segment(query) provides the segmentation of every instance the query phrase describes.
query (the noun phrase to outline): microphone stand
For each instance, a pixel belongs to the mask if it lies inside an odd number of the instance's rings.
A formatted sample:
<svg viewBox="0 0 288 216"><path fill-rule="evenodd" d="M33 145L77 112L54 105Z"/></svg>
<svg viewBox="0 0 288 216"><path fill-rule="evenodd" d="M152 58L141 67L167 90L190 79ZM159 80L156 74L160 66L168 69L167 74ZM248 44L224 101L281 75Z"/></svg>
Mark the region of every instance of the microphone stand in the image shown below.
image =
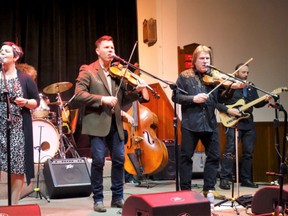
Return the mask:
<svg viewBox="0 0 288 216"><path fill-rule="evenodd" d="M10 141L11 127L13 124L12 117L12 113L10 105L10 100L6 76L3 65L2 66L2 71L4 83L4 89L3 94L5 95L7 107L6 106L7 113L6 124L6 128L7 152L7 176L8 198L8 204L10 207L11 203L11 162Z"/></svg>
<svg viewBox="0 0 288 216"><path fill-rule="evenodd" d="M274 175L279 176L279 188L278 203L274 210L275 216L277 216L281 215L285 212L286 215L285 208L285 204L283 200L283 192L284 176L287 172L287 166L288 158L286 157L285 156L286 146L287 126L287 113L286 111L281 104L276 103L273 105L270 104L273 108L283 112L284 114L284 126L283 137L282 152L282 156L280 165L279 174L269 173L265 173L269 175Z"/></svg>
<svg viewBox="0 0 288 216"><path fill-rule="evenodd" d="M176 187L176 191L179 191L179 174L178 170L179 164L179 153L178 144L178 126L177 117L176 106L176 102L174 102L174 116L173 120L174 132L174 139L175 163L175 171ZM120 57L116 55L115 55L112 57L121 61L126 64L126 65L131 67L136 70L138 70L153 78L162 82L169 86L172 91L173 89L173 95L176 95L178 89L178 91L180 91L185 94L189 94L186 91L180 88L174 83L167 81L164 80L132 64L126 61Z"/></svg>
<svg viewBox="0 0 288 216"><path fill-rule="evenodd" d="M278 109L275 109L275 118L273 124L274 122L275 132L275 146L278 157L278 164L281 164L280 146L279 133L279 122L278 113ZM277 100L278 99L274 98L274 104L277 104ZM275 105L271 105L271 104L269 105L273 107ZM280 171L280 166L278 171L279 173ZM277 98L280 99L280 98L281 97Z"/></svg>

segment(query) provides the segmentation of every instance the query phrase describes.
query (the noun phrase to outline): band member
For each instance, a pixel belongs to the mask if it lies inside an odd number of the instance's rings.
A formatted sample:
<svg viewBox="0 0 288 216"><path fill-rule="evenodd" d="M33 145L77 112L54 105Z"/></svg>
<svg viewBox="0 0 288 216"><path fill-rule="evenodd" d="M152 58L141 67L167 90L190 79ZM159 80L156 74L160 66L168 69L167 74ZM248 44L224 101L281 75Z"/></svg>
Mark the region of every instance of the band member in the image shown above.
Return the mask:
<svg viewBox="0 0 288 216"><path fill-rule="evenodd" d="M30 110L36 108L39 104L40 101L37 86L30 76L22 72L16 68L16 62L24 55L22 48L11 42L4 42L1 47L0 56L2 65L0 79L1 90L0 107L0 116L1 120L0 127L0 170L7 172L8 168L7 157L7 151L10 151L11 157L10 161L11 175L11 192L12 204L14 205L18 204L20 196L21 190L24 184L24 176L25 174L28 186L34 177L33 142L32 120ZM5 94L3 93L3 89L7 90L10 101L10 107L7 107L7 102ZM7 115L7 109L10 109L11 113L11 122L8 124ZM9 129L10 135L9 140L7 136L8 129ZM10 149L7 149L8 140L10 145ZM6 127L10 124L10 129Z"/></svg>
<svg viewBox="0 0 288 216"><path fill-rule="evenodd" d="M176 83L179 88L187 92L187 94L177 90L176 94L172 96L172 100L177 103L181 104L182 119L181 124L182 139L180 157L180 186L181 190L191 190L191 184L193 163L192 158L199 139L205 147L205 153L207 156L204 171L204 179L203 192L206 197L208 192L207 191L212 190L216 199L225 199L225 196L221 195L215 191L215 186L217 178L217 170L219 165L220 155L220 144L218 130L218 126L215 114L215 109L218 102L222 97L231 97L234 91L229 88L227 90L222 86L213 91L212 91L217 84L208 84L204 83L203 78L208 70L207 65L211 65L212 57L211 50L207 46L199 45L195 50L193 54L192 63L193 68L183 71L179 76ZM229 87L234 88L239 88L243 86L240 82L236 82Z"/></svg>
<svg viewBox="0 0 288 216"><path fill-rule="evenodd" d="M33 66L26 63L18 63L20 64L16 64L16 68L25 73L31 76L34 81L36 82L37 76L37 74L38 76L37 71Z"/></svg>
<svg viewBox="0 0 288 216"><path fill-rule="evenodd" d="M247 118L241 119L236 126L238 130L238 137L237 137L242 144L242 160L240 174L241 186L253 188L257 188L259 186L252 181L252 170L253 154L256 141L256 133L255 126L253 118L253 106L244 112L251 115ZM231 180L231 174L233 170L233 161L235 157L235 126L233 127L226 128L226 143L225 152L221 161L220 182L219 186L221 189L228 190L230 189L229 181ZM243 89L239 89L235 90L232 98L228 99L223 102L224 106L223 111L231 116L240 116L242 115L239 109L235 108L230 108L228 109L225 105L230 105L236 103L239 99L244 99L246 104L259 98L258 94L256 89L252 87L244 87ZM244 65L244 67L242 62L236 66L235 70L240 69L236 72L235 76L240 79L245 81L248 79L249 69L248 65ZM255 108L259 108L265 106L271 98L271 96L267 96L267 98L263 101L254 105ZM219 106L219 112L221 109Z"/></svg>
<svg viewBox="0 0 288 216"><path fill-rule="evenodd" d="M103 202L103 168L105 161L106 146L108 148L112 162L111 181L111 188L112 194L111 207L115 207L122 208L124 204L123 189L124 181L124 135L123 124L121 114L121 108L125 105L139 99L142 91L146 85L139 83L135 88L123 81L120 87L120 79L111 77L110 74L110 66L113 59L113 54L115 53L113 40L111 36L103 36L96 40L96 52L98 56L98 60L88 65L82 65L78 76L76 80L75 96L75 100L85 105L82 127L82 134L89 134L92 155L91 176L91 181L94 204L94 211L101 212L107 212Z"/></svg>

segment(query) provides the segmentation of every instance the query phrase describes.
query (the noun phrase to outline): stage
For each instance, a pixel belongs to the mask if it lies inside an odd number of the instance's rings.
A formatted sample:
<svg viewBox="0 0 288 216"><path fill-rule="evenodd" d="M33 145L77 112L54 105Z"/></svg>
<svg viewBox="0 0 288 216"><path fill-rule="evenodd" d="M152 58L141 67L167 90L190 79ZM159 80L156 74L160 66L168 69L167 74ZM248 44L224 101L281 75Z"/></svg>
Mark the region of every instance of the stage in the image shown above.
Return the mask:
<svg viewBox="0 0 288 216"><path fill-rule="evenodd" d="M110 183L110 171L111 163L106 161L104 173L104 204L107 209L107 213L98 213L93 211L93 206L92 195L83 197L73 197L73 195L69 198L57 198L51 199L49 203L45 198L36 198L36 192L20 200L20 205L26 205L39 204L41 215L48 216L70 216L79 215L84 216L101 215L105 215L109 216L122 214L122 210L120 209L110 207L111 198ZM149 188L144 181L140 186L126 183L124 189L125 199L134 194L149 194L170 192L177 195L175 180L150 180L148 182ZM225 216L232 215L237 215L236 209L231 207L231 202L229 201L219 206L215 206L214 215L221 215ZM267 185L264 183L260 183L260 187L256 189L239 186L239 195L236 189L236 184L234 184L235 187L234 198L240 197L246 195L254 195L257 190ZM8 206L7 193L7 185L5 181L6 175L1 175L1 186L0 193L1 195L0 206ZM202 195L203 179L192 179L192 190L198 194ZM47 188L43 174L43 164L41 164L40 175L40 183L39 187L44 194L47 195ZM236 202L234 202L236 208L240 215L249 215L245 212L251 213L251 208L246 209L244 206ZM216 189L219 193L226 195L226 197L231 198L232 194L231 190L223 190L218 187L219 183L218 181ZM22 194L23 196L34 189L31 187L26 187ZM33 186L36 187L36 182L33 180ZM215 203L219 203L221 200L215 200ZM27 216L31 216L27 212Z"/></svg>

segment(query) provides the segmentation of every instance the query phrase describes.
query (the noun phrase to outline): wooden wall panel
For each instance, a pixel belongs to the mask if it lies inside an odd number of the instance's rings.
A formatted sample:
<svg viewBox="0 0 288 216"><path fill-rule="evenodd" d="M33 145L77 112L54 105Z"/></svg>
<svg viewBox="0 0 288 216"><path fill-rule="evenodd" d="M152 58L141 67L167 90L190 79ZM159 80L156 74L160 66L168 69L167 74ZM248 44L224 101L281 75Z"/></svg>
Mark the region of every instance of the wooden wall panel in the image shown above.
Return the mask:
<svg viewBox="0 0 288 216"><path fill-rule="evenodd" d="M174 116L174 108L172 104L170 102L166 94L158 82L150 85L160 96L159 100L154 98L153 97L150 91L149 93L150 95L150 99L149 103L143 103L143 105L147 107L154 113L158 116L158 126L156 130L157 136L159 139L164 140L174 140L174 124L173 120ZM177 119L178 129L178 143L181 143L181 138L180 121L181 120Z"/></svg>
<svg viewBox="0 0 288 216"><path fill-rule="evenodd" d="M256 125L257 136L257 140L254 152L253 169L253 175L254 181L259 181L270 182L278 179L278 177L268 176L267 177L266 172L279 172L279 168L281 160L277 154L277 150L275 139L275 130L274 126L272 122L258 122L254 125ZM280 127L280 137L283 137L283 127ZM282 154L282 143L280 143L280 154ZM280 142L282 142L283 138L280 138Z"/></svg>

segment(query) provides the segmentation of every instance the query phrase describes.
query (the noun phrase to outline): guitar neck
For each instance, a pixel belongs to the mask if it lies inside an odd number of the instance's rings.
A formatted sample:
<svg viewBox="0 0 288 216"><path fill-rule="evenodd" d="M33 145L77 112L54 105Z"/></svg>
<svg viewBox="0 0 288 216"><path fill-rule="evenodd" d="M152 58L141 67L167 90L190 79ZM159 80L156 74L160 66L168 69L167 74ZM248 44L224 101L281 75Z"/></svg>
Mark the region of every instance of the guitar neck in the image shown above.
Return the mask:
<svg viewBox="0 0 288 216"><path fill-rule="evenodd" d="M244 111L251 107L252 106L253 106L258 103L260 103L260 102L265 100L266 96L265 94L264 96L260 97L257 99L246 104L241 107L241 110Z"/></svg>

